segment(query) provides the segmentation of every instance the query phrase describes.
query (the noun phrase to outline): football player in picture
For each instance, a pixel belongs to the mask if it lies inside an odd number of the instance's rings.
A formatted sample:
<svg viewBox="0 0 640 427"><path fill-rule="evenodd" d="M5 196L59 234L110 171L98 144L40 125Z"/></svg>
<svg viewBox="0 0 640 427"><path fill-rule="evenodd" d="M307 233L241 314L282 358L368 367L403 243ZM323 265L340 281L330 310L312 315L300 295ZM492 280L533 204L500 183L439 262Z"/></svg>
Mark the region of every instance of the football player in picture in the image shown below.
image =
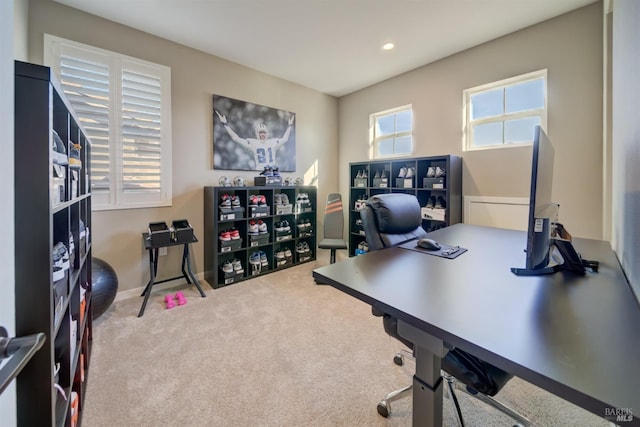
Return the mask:
<svg viewBox="0 0 640 427"><path fill-rule="evenodd" d="M263 123L257 123L254 128L256 138L242 138L231 128L227 120L226 116L215 110L216 113L228 134L235 143L239 144L254 154L255 170L263 170L269 167L277 165L276 154L279 149L286 144L290 136L294 121L295 116L291 115L288 120L288 126L281 138L269 138L269 128Z"/></svg>

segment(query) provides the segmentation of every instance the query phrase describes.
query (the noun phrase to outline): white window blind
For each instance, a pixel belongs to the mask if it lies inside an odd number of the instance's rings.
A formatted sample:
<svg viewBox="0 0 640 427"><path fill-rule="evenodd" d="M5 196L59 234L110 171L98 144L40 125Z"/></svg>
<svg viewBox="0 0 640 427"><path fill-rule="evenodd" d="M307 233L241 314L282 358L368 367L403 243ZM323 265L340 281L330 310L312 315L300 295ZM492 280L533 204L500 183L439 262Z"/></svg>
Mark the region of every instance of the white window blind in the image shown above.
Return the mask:
<svg viewBox="0 0 640 427"><path fill-rule="evenodd" d="M170 71L167 67L50 36L45 34L45 60L59 76L63 89L91 140L91 180L94 210L162 206L171 205Z"/></svg>

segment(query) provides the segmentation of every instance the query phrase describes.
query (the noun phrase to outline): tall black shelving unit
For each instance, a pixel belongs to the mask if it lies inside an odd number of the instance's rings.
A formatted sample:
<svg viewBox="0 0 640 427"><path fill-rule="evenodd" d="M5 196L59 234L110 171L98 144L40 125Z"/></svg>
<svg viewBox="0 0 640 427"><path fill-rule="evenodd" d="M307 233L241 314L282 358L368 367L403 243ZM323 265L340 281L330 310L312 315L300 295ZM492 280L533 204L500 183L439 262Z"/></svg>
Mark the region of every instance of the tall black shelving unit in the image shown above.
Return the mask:
<svg viewBox="0 0 640 427"><path fill-rule="evenodd" d="M249 187L204 187L204 236L205 278L212 287L218 288L316 259L317 189L312 186L251 186ZM226 273L224 269L225 262L239 262L242 267L241 271ZM256 253L263 253L259 273L252 267L251 256ZM237 238L230 241L221 241L221 233L235 229ZM251 233L250 227L252 223L262 222L265 231L256 235ZM224 208L221 204L225 198L235 198L238 207ZM264 196L260 206L251 207L253 197ZM282 199L285 194L290 206L278 205L278 201ZM286 221L289 231L278 231L279 225Z"/></svg>
<svg viewBox="0 0 640 427"><path fill-rule="evenodd" d="M420 203L423 217L422 226L427 232L462 221L462 158L451 155L356 162L350 163L349 226L349 255L354 256L361 242L367 241L360 220L359 208L363 200L378 194L391 193L405 193L415 195ZM406 171L413 170L411 178L400 178L402 168ZM438 167L445 174L441 176L429 176L430 172L435 174Z"/></svg>
<svg viewBox="0 0 640 427"><path fill-rule="evenodd" d="M86 374L89 367L92 333L91 276L91 247L89 233L91 225L91 204L89 163L90 143L50 68L16 61L15 68L15 304L17 337L43 332L46 336L46 342L17 377L17 418L19 426L71 426L79 424L85 394ZM67 269L57 270L53 258L54 246L61 242L67 249ZM60 163L60 145L54 150L56 133L68 159L73 145L78 143L81 148L73 165Z"/></svg>

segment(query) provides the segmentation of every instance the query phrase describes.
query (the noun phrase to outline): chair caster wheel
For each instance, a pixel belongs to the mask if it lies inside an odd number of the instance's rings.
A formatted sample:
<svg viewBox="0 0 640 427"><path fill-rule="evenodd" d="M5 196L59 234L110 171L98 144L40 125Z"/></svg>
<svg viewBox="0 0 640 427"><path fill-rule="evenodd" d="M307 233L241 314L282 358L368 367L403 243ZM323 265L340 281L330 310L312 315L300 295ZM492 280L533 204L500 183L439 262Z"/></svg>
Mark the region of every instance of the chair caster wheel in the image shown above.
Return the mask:
<svg viewBox="0 0 640 427"><path fill-rule="evenodd" d="M404 362L404 361L401 355L397 354L396 353L393 360L395 364L399 366L403 366Z"/></svg>
<svg viewBox="0 0 640 427"><path fill-rule="evenodd" d="M379 402L377 406L377 410L378 414L385 418L387 418L388 417L390 413L390 409L388 404L386 400L382 400L384 401Z"/></svg>

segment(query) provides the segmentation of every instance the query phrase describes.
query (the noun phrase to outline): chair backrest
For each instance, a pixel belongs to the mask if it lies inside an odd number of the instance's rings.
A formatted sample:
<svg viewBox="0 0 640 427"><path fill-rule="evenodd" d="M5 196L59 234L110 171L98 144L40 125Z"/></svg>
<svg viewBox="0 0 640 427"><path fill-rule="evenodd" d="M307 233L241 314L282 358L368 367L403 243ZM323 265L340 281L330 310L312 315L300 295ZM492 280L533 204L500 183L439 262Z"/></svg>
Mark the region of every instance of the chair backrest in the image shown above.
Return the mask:
<svg viewBox="0 0 640 427"><path fill-rule="evenodd" d="M329 239L343 239L344 221L343 207L341 194L337 193L329 193L327 197L327 201L325 209L324 222L324 238Z"/></svg>
<svg viewBox="0 0 640 427"><path fill-rule="evenodd" d="M422 228L421 206L417 198L413 195L401 193L386 193L373 196L367 200L365 207L360 213L369 250L376 250L399 245L410 240L423 237L428 233Z"/></svg>

